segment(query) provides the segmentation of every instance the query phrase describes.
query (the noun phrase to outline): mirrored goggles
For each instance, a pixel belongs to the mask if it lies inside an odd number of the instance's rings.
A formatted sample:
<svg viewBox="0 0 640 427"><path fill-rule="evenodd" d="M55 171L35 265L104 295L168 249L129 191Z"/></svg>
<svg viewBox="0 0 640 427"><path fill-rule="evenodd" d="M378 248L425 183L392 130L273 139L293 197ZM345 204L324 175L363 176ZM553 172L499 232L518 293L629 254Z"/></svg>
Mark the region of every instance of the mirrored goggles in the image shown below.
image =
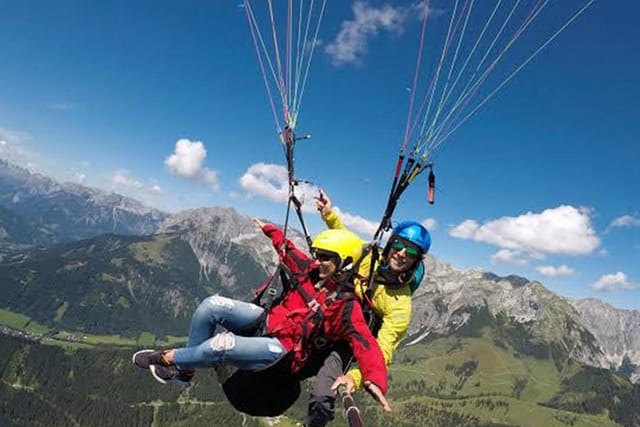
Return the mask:
<svg viewBox="0 0 640 427"><path fill-rule="evenodd" d="M406 255L411 258L417 258L422 255L420 251L415 247L403 241L395 238L391 245L392 249L397 251L401 251L402 249L406 249Z"/></svg>

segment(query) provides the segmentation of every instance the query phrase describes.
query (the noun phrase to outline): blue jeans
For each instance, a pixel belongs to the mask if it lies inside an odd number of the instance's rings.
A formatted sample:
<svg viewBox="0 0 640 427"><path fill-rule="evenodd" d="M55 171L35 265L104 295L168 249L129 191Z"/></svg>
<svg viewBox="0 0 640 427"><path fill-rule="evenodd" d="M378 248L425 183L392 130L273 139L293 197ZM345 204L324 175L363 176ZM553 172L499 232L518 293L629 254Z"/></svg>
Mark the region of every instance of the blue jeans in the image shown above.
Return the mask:
<svg viewBox="0 0 640 427"><path fill-rule="evenodd" d="M193 315L190 327L188 346L176 349L174 356L174 363L179 369L208 368L223 365L231 365L243 370L256 371L264 369L274 364L288 353L278 339L270 337L245 337L236 334L250 329L258 325L264 313L264 309L254 304L248 303L215 295L204 299ZM215 334L218 325L223 327L228 331Z"/></svg>

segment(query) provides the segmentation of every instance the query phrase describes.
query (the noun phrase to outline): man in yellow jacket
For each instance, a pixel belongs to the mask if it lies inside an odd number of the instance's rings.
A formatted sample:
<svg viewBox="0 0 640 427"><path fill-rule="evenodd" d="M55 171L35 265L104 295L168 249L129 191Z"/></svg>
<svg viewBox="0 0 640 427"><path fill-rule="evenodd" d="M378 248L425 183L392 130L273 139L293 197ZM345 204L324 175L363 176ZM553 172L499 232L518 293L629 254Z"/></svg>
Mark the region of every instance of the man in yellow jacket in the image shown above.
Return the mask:
<svg viewBox="0 0 640 427"><path fill-rule="evenodd" d="M431 239L428 230L419 223L412 221L403 221L394 228L375 271L373 289L367 289L371 259L370 254L361 261L356 282L356 292L365 305L369 306L375 319L373 332L381 349L387 366L391 363L393 354L407 333L410 322L412 294L420 283L424 275L423 256L429 251ZM333 419L335 404L335 390L338 384L345 384L351 392L362 386L362 376L358 368L352 369L343 376L343 372L351 357L347 349L336 349L324 361L316 377L309 401L307 423L307 427L323 427ZM332 208L332 202L322 191L316 199L316 205L328 227L334 229L346 229L340 218Z"/></svg>

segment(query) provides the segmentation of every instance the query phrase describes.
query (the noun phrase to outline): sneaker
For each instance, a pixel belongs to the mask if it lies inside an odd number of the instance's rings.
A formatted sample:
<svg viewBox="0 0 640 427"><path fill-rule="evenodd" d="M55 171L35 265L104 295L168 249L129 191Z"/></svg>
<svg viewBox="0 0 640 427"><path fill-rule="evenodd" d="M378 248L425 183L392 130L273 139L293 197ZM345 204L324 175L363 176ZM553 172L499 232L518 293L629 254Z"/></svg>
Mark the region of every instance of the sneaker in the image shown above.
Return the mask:
<svg viewBox="0 0 640 427"><path fill-rule="evenodd" d="M194 375L195 371L191 369L189 370L181 370L172 365L168 366L156 364L151 364L149 368L153 377L162 384L172 383L184 386L189 386Z"/></svg>
<svg viewBox="0 0 640 427"><path fill-rule="evenodd" d="M146 350L141 350L133 354L132 359L133 363L140 368L145 369L150 369L151 364L162 365L169 365L166 361L163 356L165 351L160 351L149 349L144 349Z"/></svg>

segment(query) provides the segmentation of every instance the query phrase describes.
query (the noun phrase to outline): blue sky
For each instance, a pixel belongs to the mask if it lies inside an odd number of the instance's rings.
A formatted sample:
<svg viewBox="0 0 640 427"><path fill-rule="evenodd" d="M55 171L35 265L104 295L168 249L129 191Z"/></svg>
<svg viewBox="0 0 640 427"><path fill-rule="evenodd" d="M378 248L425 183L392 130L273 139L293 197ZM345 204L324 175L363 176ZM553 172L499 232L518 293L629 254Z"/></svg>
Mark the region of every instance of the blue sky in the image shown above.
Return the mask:
<svg viewBox="0 0 640 427"><path fill-rule="evenodd" d="M0 157L63 180L74 181L135 197L150 205L171 212L202 206L231 206L245 214L283 221L285 210L284 158L241 1L133 1L88 2L66 1L0 2ZM622 308L640 309L640 139L637 77L640 73L640 37L634 21L640 6L624 0L597 0L433 153L438 188L436 205L426 204L426 176L420 176L403 196L393 220L411 218L426 222L433 233L432 255L461 268L480 267L503 275L516 274L542 281L549 289L569 297L596 297ZM306 217L313 233L322 227L310 200L316 187L325 188L351 227L367 238L382 215L407 120L422 21L419 4L406 1L370 1L329 1L320 29L297 122L297 134L310 133L313 138L298 143L296 150L297 177L313 182L306 187ZM551 1L504 56L478 93L479 102L588 1ZM432 0L414 108L415 114L442 50L440 46L456 2ZM473 46L471 35L482 28L482 7L476 5L479 15L469 14L468 37L461 42L460 53ZM268 13L263 2L251 2L263 35L270 38ZM284 33L283 1L275 1L276 29ZM481 2L487 12L496 2ZM504 22L508 8L497 12ZM536 1L522 1L531 10Z"/></svg>

